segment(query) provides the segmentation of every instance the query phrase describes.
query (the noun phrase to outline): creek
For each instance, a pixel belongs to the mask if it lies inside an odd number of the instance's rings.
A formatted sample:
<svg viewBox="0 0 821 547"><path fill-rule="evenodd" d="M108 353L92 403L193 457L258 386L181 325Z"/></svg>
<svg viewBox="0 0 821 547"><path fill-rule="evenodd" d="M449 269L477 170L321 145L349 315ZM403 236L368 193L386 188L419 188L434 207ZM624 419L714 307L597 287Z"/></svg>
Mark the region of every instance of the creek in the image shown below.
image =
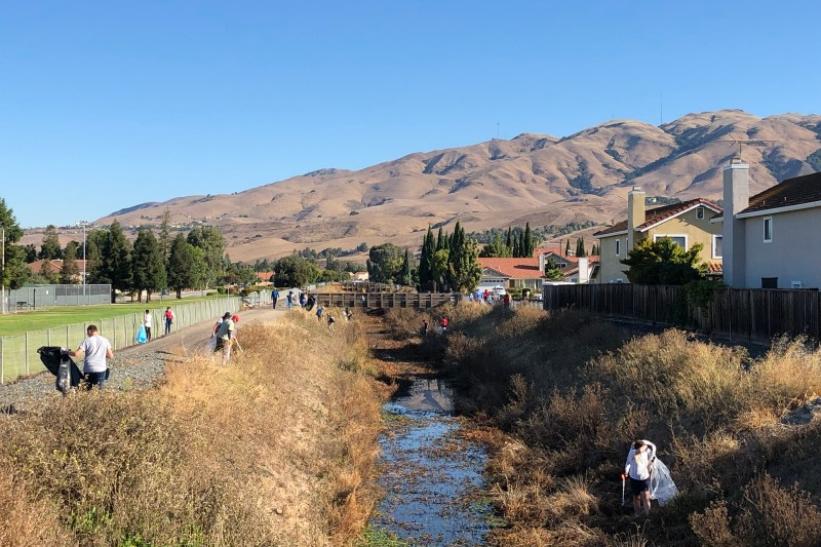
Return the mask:
<svg viewBox="0 0 821 547"><path fill-rule="evenodd" d="M444 380L431 376L419 376L400 381L400 387L383 409L388 426L380 439L382 472L379 483L385 494L371 519L370 527L394 536L411 545L438 546L466 546L481 545L488 530L488 520L492 512L489 503L479 497L485 486L483 474L488 454L483 446L460 435L463 426L460 419L454 415L452 390Z"/></svg>

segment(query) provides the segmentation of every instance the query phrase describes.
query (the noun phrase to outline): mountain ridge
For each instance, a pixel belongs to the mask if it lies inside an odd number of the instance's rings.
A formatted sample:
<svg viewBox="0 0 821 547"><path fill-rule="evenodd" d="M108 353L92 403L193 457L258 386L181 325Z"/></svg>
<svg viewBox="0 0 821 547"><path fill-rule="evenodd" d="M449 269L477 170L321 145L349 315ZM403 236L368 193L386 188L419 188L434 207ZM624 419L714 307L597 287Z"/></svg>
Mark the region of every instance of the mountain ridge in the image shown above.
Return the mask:
<svg viewBox="0 0 821 547"><path fill-rule="evenodd" d="M167 208L174 224L211 223L223 228L232 258L244 260L278 256L306 246L350 248L363 241L373 244L389 241L402 245L417 245L420 233L430 224L461 222L470 230L483 230L529 219L541 225L589 222L608 223L622 215L627 190L637 184L650 194L685 199L698 196L715 199L721 194L721 168L741 149L742 157L751 165L752 192L758 192L786 178L821 169L821 116L790 113L761 117L736 109L691 113L658 126L635 120L611 120L563 137L527 132L508 139L492 139L471 145L412 153L357 170L324 168L231 194L179 197L160 203L149 202L120 210L96 221L102 225L116 218L125 225L157 224Z"/></svg>

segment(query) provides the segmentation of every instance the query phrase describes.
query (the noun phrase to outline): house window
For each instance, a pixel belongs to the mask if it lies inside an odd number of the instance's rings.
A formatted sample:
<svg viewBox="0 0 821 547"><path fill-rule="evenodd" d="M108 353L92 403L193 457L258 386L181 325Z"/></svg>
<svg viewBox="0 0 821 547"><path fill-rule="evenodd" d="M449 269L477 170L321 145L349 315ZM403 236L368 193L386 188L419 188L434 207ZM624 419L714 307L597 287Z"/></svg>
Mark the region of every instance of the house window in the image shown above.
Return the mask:
<svg viewBox="0 0 821 547"><path fill-rule="evenodd" d="M761 279L761 288L766 289L774 289L778 288L778 277L765 277Z"/></svg>
<svg viewBox="0 0 821 547"><path fill-rule="evenodd" d="M621 246L621 242L618 238L615 242L615 252L616 256L619 256L620 254Z"/></svg>
<svg viewBox="0 0 821 547"><path fill-rule="evenodd" d="M697 210L697 217L699 220L704 219L704 209L703 207L699 207Z"/></svg>
<svg viewBox="0 0 821 547"><path fill-rule="evenodd" d="M772 217L764 217L763 222L763 242L773 242L773 221Z"/></svg>
<svg viewBox="0 0 821 547"><path fill-rule="evenodd" d="M723 254L722 253L723 235L713 235L712 246L712 258L722 258Z"/></svg>
<svg viewBox="0 0 821 547"><path fill-rule="evenodd" d="M664 234L658 234L654 236L654 242L665 238L672 240L675 243L685 249L687 249L687 244L688 236L681 234L670 234L672 235Z"/></svg>

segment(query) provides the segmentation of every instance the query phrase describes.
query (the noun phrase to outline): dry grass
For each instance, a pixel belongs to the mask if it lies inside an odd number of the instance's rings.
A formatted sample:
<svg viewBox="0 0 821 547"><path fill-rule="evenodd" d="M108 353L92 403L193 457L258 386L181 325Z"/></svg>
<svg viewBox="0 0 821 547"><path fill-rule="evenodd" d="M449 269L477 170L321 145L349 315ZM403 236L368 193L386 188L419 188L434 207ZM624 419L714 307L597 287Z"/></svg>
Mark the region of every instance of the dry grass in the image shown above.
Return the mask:
<svg viewBox="0 0 821 547"><path fill-rule="evenodd" d="M123 393L85 393L52 403L35 414L5 418L0 426L0 481L17 477L20 491L14 498L36 509L37 516L59 532L51 544L114 545L342 545L359 533L375 499L367 485L374 459L379 417L379 397L361 371L367 366L366 348L351 325L341 325L333 336L314 320L294 314L269 326L249 325L240 332L245 350L232 367L222 367L200 357L168 368L164 385L155 390ZM0 514L2 529L24 527L26 513L13 508Z"/></svg>
<svg viewBox="0 0 821 547"><path fill-rule="evenodd" d="M675 329L656 335L636 336L578 313L547 314L533 310L498 310L455 322L442 353L443 365L453 373L462 387L459 409L486 418L509 433L510 441L497 449L490 466L496 503L511 527L493 532L492 540L499 545L821 545L817 503L821 496L821 478L813 471L821 460L817 448L821 442L820 421L798 426L782 426L780 418L821 392L821 352L800 340L778 340L765 356L753 360L746 350L701 342ZM682 493L674 504L657 511L637 529L634 520L618 507L621 487L617 476L630 441L643 436L658 443ZM797 484L796 490L778 484Z"/></svg>

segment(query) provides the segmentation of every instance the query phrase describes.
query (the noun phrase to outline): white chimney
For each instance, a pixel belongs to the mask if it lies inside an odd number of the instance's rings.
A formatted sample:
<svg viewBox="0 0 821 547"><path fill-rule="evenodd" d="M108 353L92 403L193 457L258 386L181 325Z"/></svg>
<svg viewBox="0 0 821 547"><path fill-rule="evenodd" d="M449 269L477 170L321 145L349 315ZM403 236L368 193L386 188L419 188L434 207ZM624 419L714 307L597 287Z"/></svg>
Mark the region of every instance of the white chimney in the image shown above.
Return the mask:
<svg viewBox="0 0 821 547"><path fill-rule="evenodd" d="M545 271L545 254L540 252L539 257L539 271L541 275L544 275Z"/></svg>
<svg viewBox="0 0 821 547"><path fill-rule="evenodd" d="M578 284L586 284L590 282L589 275L589 260L587 256L578 258Z"/></svg>
<svg viewBox="0 0 821 547"><path fill-rule="evenodd" d="M723 237L722 246L723 278L726 285L734 287L745 287L745 268L745 226L744 221L736 218L737 214L749 206L749 165L744 163L740 157L734 157L723 172L723 224L722 229Z"/></svg>

